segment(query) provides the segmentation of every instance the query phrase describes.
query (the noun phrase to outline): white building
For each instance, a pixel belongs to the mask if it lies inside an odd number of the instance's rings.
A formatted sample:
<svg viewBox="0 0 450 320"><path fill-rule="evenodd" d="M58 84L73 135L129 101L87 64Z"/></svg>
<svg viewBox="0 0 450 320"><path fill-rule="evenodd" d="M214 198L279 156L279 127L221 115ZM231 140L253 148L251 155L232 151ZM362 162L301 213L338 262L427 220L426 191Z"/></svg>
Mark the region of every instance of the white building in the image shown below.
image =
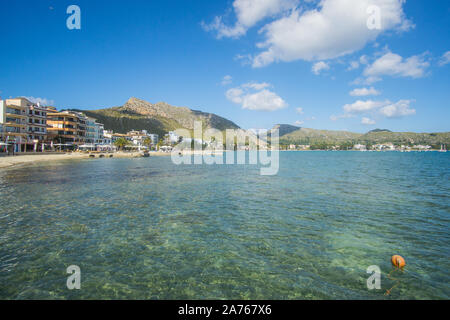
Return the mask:
<svg viewBox="0 0 450 320"><path fill-rule="evenodd" d="M27 128L28 138L31 141L35 141L42 142L46 140L47 134L47 114L48 110L47 107L42 106L38 103L37 105L33 105L33 104L28 107L28 124Z"/></svg>
<svg viewBox="0 0 450 320"><path fill-rule="evenodd" d="M367 151L367 149L366 145L358 144L354 145L353 148L354 150L363 151Z"/></svg>
<svg viewBox="0 0 450 320"><path fill-rule="evenodd" d="M90 117L86 117L86 144L91 144L96 145L101 144L105 144L104 137L104 125L100 123L98 123L96 119Z"/></svg>
<svg viewBox="0 0 450 320"><path fill-rule="evenodd" d="M158 144L159 140L159 136L156 134L148 134L148 136L151 140L153 145L154 145Z"/></svg>
<svg viewBox="0 0 450 320"><path fill-rule="evenodd" d="M174 131L170 131L168 134L169 140L172 143L178 143L180 136L175 133Z"/></svg>
<svg viewBox="0 0 450 320"><path fill-rule="evenodd" d="M103 141L105 145L110 145L114 142L113 137L113 131L111 130L104 130L103 133Z"/></svg>

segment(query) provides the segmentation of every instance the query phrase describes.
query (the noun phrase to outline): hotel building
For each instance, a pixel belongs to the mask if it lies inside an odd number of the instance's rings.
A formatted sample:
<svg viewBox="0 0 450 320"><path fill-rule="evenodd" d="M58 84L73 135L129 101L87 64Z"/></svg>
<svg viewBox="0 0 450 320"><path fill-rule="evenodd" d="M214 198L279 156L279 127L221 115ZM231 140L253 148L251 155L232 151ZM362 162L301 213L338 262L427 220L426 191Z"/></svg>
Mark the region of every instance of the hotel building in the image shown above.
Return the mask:
<svg viewBox="0 0 450 320"><path fill-rule="evenodd" d="M65 111L57 112L55 108L47 113L48 132L49 138L61 144L72 145L81 145L85 143L86 133L86 124L87 118L82 114L77 112Z"/></svg>
<svg viewBox="0 0 450 320"><path fill-rule="evenodd" d="M104 125L96 122L96 119L90 117L86 117L86 143L96 145L105 143L104 138Z"/></svg>
<svg viewBox="0 0 450 320"><path fill-rule="evenodd" d="M27 134L28 114L28 108L33 104L25 98L17 98L13 99L0 100L0 124L2 125L1 136L1 140L13 145L14 151L17 152L24 152L27 148L28 138Z"/></svg>
<svg viewBox="0 0 450 320"><path fill-rule="evenodd" d="M27 131L28 135L28 139L35 142L44 142L47 138L47 114L48 108L43 106L38 103L37 105L32 105L28 107L28 123L27 125L28 129Z"/></svg>

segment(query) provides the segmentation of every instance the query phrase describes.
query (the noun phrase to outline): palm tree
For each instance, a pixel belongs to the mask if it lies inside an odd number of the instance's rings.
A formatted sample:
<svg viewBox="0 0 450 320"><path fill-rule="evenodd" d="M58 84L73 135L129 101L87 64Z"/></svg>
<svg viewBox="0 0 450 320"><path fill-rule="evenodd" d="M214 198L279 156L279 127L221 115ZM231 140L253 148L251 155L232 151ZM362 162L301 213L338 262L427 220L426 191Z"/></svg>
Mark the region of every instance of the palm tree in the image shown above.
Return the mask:
<svg viewBox="0 0 450 320"><path fill-rule="evenodd" d="M118 150L123 150L124 147L129 144L129 141L124 138L120 137L122 138L117 139L114 143L114 145L118 147L120 149Z"/></svg>
<svg viewBox="0 0 450 320"><path fill-rule="evenodd" d="M152 140L148 137L146 137L143 142L144 146L150 147L151 143L152 145Z"/></svg>

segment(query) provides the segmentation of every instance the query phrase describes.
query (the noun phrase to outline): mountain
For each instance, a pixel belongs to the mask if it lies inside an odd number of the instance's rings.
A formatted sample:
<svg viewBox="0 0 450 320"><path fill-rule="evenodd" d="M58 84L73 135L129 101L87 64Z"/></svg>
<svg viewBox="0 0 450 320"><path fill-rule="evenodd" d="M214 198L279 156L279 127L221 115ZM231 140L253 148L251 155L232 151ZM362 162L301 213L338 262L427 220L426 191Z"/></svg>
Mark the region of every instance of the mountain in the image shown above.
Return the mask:
<svg viewBox="0 0 450 320"><path fill-rule="evenodd" d="M276 126L272 129L280 129L280 144L301 144L314 145L312 144L328 145L357 144L355 143L372 144L370 145L391 142L397 145L418 145L416 144L430 145L436 148L443 144L450 145L450 132L436 133L393 132L386 129L376 129L364 134L345 131L339 131L321 130L295 127L295 126L281 124Z"/></svg>
<svg viewBox="0 0 450 320"><path fill-rule="evenodd" d="M277 124L279 125L275 125L272 130L274 130L278 129L279 131L279 135L280 137L286 135L290 133L298 130L302 128L296 126L285 124Z"/></svg>
<svg viewBox="0 0 450 320"><path fill-rule="evenodd" d="M450 132L434 133L425 133L403 132L380 131L378 132L369 132L359 137L359 142L369 144L377 144L387 142L391 142L397 145L416 145L420 144L425 145L430 145L437 148L442 144L450 145Z"/></svg>
<svg viewBox="0 0 450 320"><path fill-rule="evenodd" d="M125 133L131 130L146 130L152 133L163 135L170 131L182 128L192 130L194 127L194 121L202 121L204 128L214 128L222 131L226 129L238 129L239 127L233 122L214 114L193 110L186 107L175 107L163 102L153 104L137 98L131 98L122 106L96 110L73 110L82 112L88 116L95 118L101 123L105 124L105 129L112 130L117 133Z"/></svg>
<svg viewBox="0 0 450 320"><path fill-rule="evenodd" d="M286 125L277 125L273 129L280 128L284 129L280 133L280 143L283 144L306 144L306 145L318 143L341 143L346 142L353 141L359 138L362 134L355 133L346 131L339 131L321 130L305 128L300 128L292 126ZM296 131L292 129L297 128Z"/></svg>
<svg viewBox="0 0 450 320"><path fill-rule="evenodd" d="M367 133L380 132L393 132L387 129L375 129L370 131Z"/></svg>

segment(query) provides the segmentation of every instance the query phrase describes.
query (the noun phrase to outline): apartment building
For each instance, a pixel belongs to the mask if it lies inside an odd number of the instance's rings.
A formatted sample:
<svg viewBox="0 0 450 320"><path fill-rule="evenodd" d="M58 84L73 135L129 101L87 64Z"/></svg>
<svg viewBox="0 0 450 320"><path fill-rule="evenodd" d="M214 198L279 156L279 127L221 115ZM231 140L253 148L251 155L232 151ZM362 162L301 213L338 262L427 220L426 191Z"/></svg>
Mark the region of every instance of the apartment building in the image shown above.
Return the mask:
<svg viewBox="0 0 450 320"><path fill-rule="evenodd" d="M26 151L28 140L27 134L28 108L32 104L27 99L21 98L13 99L0 100L0 122L2 129L0 133L2 141L12 144L15 152L22 152Z"/></svg>
<svg viewBox="0 0 450 320"><path fill-rule="evenodd" d="M153 145L157 145L159 141L159 138L158 134L148 134L148 136L151 140Z"/></svg>
<svg viewBox="0 0 450 320"><path fill-rule="evenodd" d="M62 144L71 145L80 145L85 143L86 135L86 125L87 117L78 112L64 111L59 112L55 109L47 112L47 123L49 126L47 129L49 138Z"/></svg>
<svg viewBox="0 0 450 320"><path fill-rule="evenodd" d="M86 117L86 143L88 144L92 144L96 145L105 143L104 134L104 125L96 122L97 120L93 118L90 117Z"/></svg>
<svg viewBox="0 0 450 320"><path fill-rule="evenodd" d="M114 134L112 130L104 130L103 133L103 140L105 145L110 145L114 142L113 137Z"/></svg>
<svg viewBox="0 0 450 320"><path fill-rule="evenodd" d="M47 140L47 115L48 107L42 106L38 103L37 105L32 105L28 107L28 115L27 132L29 141L38 142L43 142Z"/></svg>

